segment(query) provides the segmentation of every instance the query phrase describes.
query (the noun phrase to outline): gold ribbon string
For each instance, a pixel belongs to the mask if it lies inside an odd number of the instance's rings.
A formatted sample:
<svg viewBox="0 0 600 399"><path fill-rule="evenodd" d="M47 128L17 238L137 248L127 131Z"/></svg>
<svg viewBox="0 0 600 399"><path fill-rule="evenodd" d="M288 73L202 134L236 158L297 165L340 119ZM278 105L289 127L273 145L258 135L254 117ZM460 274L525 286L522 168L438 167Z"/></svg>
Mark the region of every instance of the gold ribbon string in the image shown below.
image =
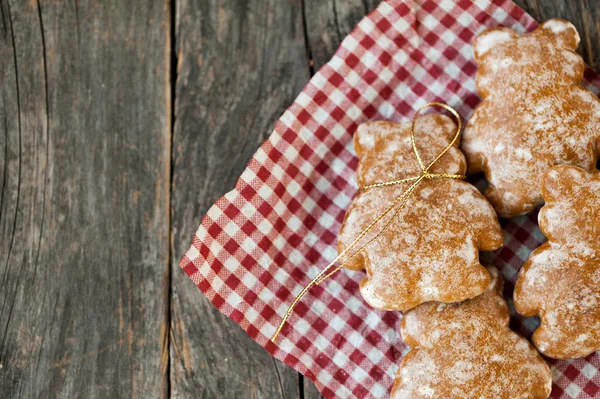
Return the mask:
<svg viewBox="0 0 600 399"><path fill-rule="evenodd" d="M361 187L359 191L366 191L370 189L390 186L409 182L413 182L406 190L396 197L388 207L356 237L352 243L341 252L319 273L309 282L294 299L287 310L271 340L275 341L296 305L312 287L321 283L333 275L364 249L383 234L402 210L415 190L424 179L446 178L451 179L466 179L464 175L441 173L435 174L428 171L456 142L462 129L462 121L458 113L451 107L443 103L431 102L420 107L413 117L411 125L411 142L413 151L422 171L420 175L403 179L385 182L379 182ZM441 107L448 111L455 117L458 126L453 139L428 166L425 166L417 148L415 138L415 126L417 117L423 109L434 106ZM332 271L329 270L341 259L369 233L373 227L389 214L393 209L397 208L389 219L374 237L369 240Z"/></svg>

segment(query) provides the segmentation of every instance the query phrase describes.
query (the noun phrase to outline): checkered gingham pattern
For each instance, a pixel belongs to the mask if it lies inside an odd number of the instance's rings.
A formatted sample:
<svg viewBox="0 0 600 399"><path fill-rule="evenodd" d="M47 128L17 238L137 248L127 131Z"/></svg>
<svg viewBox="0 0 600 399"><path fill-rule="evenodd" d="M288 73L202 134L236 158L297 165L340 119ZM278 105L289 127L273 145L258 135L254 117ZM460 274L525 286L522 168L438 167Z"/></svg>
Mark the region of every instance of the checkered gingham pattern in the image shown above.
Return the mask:
<svg viewBox="0 0 600 399"><path fill-rule="evenodd" d="M474 36L486 27L506 26L522 33L534 29L538 23L509 0L387 0L363 20L343 42L331 60L314 76L277 123L271 136L257 151L233 190L217 201L207 213L180 265L198 287L217 308L237 323L257 342L275 356L313 380L326 398L387 398L400 360L407 349L399 335L399 313L374 310L363 301L357 289L364 273L344 271L311 290L298 305L275 345L269 341L292 299L336 254L336 240L344 214L357 188L354 176L357 163L351 138L358 125L368 120L408 121L420 106L429 101L445 102L467 119L479 101L474 80L476 69L471 46ZM505 296L510 299L517 272L531 251L545 240L537 226L537 212L502 223L506 238L504 248L482 256L484 262L499 266L507 280ZM600 354L571 361L551 361L554 377L553 398L600 398ZM514 316L512 328L529 337L536 324L536 320ZM595 72L587 69L585 85L598 94L600 80Z"/></svg>

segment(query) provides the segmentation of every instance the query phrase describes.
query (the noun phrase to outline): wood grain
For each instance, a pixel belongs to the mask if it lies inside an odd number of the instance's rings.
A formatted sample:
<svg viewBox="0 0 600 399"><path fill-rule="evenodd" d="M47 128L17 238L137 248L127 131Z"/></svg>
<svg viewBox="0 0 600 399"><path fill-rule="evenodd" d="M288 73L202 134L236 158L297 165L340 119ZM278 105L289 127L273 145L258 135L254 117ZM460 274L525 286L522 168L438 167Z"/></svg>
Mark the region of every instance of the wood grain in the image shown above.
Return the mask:
<svg viewBox="0 0 600 399"><path fill-rule="evenodd" d="M272 131L275 122L308 81L309 73L302 22L301 1L261 0L223 0L219 1L178 1L176 8L176 34L177 74L173 155L172 210L173 241L172 260L173 270L171 352L171 391L174 398L298 398L300 393L298 373L274 359L261 347L249 338L242 329L215 309L176 265L189 246L191 235L203 215L214 201L232 188L254 152Z"/></svg>
<svg viewBox="0 0 600 399"><path fill-rule="evenodd" d="M315 72L329 60L335 51L339 46L344 37L349 33L364 16L376 8L379 3L379 0L304 0L305 8L304 6L308 49L312 58Z"/></svg>
<svg viewBox="0 0 600 399"><path fill-rule="evenodd" d="M0 31L0 78L2 85L0 112L1 161L0 246L0 396L4 398L65 398L154 397L169 386L164 371L161 376L161 353L167 349L161 338L166 306L162 280L168 265L170 130L169 19L168 6L161 2L121 1L87 2L3 0L0 4L2 23Z"/></svg>
<svg viewBox="0 0 600 399"><path fill-rule="evenodd" d="M231 188L256 149L271 132L276 119L294 99L313 73L328 61L344 37L366 13L375 8L379 0L106 0L0 0L0 224L0 398L172 397L177 398L322 398L310 381L271 357L235 324L218 312L177 266L200 219L212 203ZM600 70L600 8L595 0L515 0L539 21L559 16L575 23L583 39L579 50L589 64Z"/></svg>

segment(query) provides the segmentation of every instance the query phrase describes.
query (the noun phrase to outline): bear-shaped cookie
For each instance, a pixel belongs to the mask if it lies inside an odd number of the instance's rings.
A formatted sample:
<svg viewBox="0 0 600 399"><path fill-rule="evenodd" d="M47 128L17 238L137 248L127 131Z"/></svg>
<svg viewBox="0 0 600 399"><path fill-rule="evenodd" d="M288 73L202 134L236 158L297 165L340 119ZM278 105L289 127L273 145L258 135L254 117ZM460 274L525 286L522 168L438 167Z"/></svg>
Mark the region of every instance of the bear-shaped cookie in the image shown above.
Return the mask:
<svg viewBox="0 0 600 399"><path fill-rule="evenodd" d="M543 203L539 187L541 176L553 166L560 164L573 164L589 171L594 170L600 149L600 102L594 94L580 86L584 71L584 61L575 51L580 39L575 27L567 21L552 18L530 33L520 35L507 28L494 28L484 31L476 37L473 47L475 59L479 66L476 77L476 83L483 100L476 108L465 129L461 148L467 158L470 173L484 172L489 185L485 194L501 217L511 217L528 212Z"/></svg>
<svg viewBox="0 0 600 399"><path fill-rule="evenodd" d="M489 273L479 262L479 250L490 251L502 246L503 237L497 217L491 205L475 187L462 179L424 179L388 228L374 241L343 266L353 270L366 269L366 275L360 286L361 293L368 304L379 309L406 311L426 301L457 302L474 297L484 292L489 284ZM360 125L354 137L354 145L359 159L357 182L360 187L380 182L394 181L420 175L422 171L413 151L411 143L411 123L395 123L378 121ZM340 253L402 193L407 189L410 183L394 185L359 191L351 203L342 225L338 243ZM415 137L416 145L426 165L434 160L452 140L457 128L455 123L445 115L436 114L417 117L415 124ZM466 162L456 143L431 168L430 173L465 174ZM374 227L372 235L383 227L381 223Z"/></svg>
<svg viewBox="0 0 600 399"><path fill-rule="evenodd" d="M539 226L549 240L533 252L519 273L514 295L516 311L526 316L540 315L541 326L533 333L533 343L546 356L558 359L584 357L600 349L600 172L590 173L578 167L562 165L551 168L543 177L542 194L546 203L539 213Z"/></svg>
<svg viewBox="0 0 600 399"><path fill-rule="evenodd" d="M550 395L552 387L552 376L549 367L529 342L508 328L510 316L507 305L501 294L503 282L498 270L490 266L491 283L486 292L479 297L457 304L426 303L408 312L401 322L401 332L404 342L412 347L401 363L392 390L391 399L419 399L423 398L468 399L490 398L499 399L545 399Z"/></svg>

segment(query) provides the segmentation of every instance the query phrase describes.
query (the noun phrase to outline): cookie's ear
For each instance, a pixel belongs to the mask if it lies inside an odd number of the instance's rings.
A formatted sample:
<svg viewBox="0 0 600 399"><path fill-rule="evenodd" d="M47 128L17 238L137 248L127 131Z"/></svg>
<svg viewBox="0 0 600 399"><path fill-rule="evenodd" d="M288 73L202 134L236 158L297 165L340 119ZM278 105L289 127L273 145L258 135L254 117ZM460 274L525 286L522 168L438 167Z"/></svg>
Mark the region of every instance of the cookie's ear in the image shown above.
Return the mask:
<svg viewBox="0 0 600 399"><path fill-rule="evenodd" d="M421 137L443 137L449 144L456 134L457 126L453 118L443 114L428 114L420 116L416 119L415 126L416 139L418 143ZM460 143L460 135L455 144L457 148Z"/></svg>
<svg viewBox="0 0 600 399"><path fill-rule="evenodd" d="M380 122L374 121L376 122L369 122L359 125L355 133L354 138L354 142L355 150L359 159L361 159L365 153L370 151L374 149L376 145L378 138L378 132L380 128Z"/></svg>
<svg viewBox="0 0 600 399"><path fill-rule="evenodd" d="M554 201L558 199L562 196L570 196L574 187L588 178L588 173L579 167L567 165L559 165L553 167L547 172L544 175L542 179L542 194L545 202Z"/></svg>
<svg viewBox="0 0 600 399"><path fill-rule="evenodd" d="M572 50L576 50L580 42L580 37L575 26L566 20L558 19L550 19L539 26L534 32L537 35L542 35L553 38L560 47L566 48Z"/></svg>
<svg viewBox="0 0 600 399"><path fill-rule="evenodd" d="M488 29L480 33L475 39L473 44L475 60L478 62L495 47L504 43L509 42L518 36L515 32L507 28L499 27Z"/></svg>

